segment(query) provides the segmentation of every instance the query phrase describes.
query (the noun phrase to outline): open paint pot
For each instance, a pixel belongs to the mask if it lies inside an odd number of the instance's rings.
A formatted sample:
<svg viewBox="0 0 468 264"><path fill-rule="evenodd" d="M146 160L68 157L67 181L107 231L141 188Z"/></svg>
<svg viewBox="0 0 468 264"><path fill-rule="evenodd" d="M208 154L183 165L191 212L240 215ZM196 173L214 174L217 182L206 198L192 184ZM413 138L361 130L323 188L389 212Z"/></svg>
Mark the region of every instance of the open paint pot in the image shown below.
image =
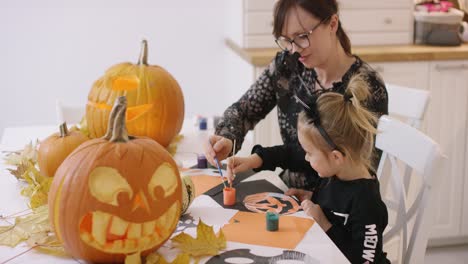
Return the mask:
<svg viewBox="0 0 468 264"><path fill-rule="evenodd" d="M223 190L223 201L224 205L229 206L234 205L236 202L236 189L234 188L229 187L225 187Z"/></svg>
<svg viewBox="0 0 468 264"><path fill-rule="evenodd" d="M275 212L267 212L266 215L266 227L267 231L277 231L279 228L279 214Z"/></svg>

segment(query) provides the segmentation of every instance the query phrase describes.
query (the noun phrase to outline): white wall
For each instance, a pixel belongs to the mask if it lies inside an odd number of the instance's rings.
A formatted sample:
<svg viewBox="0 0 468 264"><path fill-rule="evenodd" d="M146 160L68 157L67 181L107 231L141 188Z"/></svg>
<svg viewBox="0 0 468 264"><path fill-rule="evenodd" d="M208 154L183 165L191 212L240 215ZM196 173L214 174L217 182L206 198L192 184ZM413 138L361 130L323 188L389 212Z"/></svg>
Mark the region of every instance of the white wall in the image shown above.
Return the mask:
<svg viewBox="0 0 468 264"><path fill-rule="evenodd" d="M47 0L43 1L27 0L6 1L0 0L0 7L0 135L3 128L9 126L51 124L55 124L55 100L59 99L66 104L75 105L85 105L88 92L93 82L102 75L107 68L114 64L125 61L137 62L141 39L146 38L149 43L149 63L163 66L178 80L184 92L187 116L198 114L219 114L248 88L252 76L238 76L239 84L227 81L228 71L237 71L227 64L229 51L224 44L224 31L225 3L221 0L127 0L83 0L77 1Z"/></svg>

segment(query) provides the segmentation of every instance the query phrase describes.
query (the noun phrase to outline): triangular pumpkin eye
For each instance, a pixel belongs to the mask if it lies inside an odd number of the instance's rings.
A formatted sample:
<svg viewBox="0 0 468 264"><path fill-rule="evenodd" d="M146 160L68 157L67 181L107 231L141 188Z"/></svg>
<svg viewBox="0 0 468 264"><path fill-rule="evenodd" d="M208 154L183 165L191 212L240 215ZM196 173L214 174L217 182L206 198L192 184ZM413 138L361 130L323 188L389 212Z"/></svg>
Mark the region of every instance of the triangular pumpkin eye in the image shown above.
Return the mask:
<svg viewBox="0 0 468 264"><path fill-rule="evenodd" d="M130 200L133 196L133 191L131 187L124 177L114 168L108 167L97 167L89 174L89 188L91 195L101 202L113 205L118 206L117 198L119 193L124 192L128 193Z"/></svg>
<svg viewBox="0 0 468 264"><path fill-rule="evenodd" d="M153 200L156 200L155 189L157 187L161 187L164 191L164 197L168 197L174 193L177 187L177 177L173 167L172 167L170 163L166 162L159 166L152 176L148 186L148 191Z"/></svg>

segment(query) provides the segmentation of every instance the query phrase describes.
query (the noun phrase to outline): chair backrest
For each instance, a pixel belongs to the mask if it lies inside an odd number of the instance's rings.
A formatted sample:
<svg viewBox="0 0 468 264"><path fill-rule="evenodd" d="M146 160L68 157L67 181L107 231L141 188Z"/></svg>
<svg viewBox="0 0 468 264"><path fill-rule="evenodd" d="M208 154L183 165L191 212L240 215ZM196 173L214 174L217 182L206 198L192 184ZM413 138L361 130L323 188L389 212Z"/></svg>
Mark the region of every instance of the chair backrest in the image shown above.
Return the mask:
<svg viewBox="0 0 468 264"><path fill-rule="evenodd" d="M83 117L85 113L85 108L81 106L76 106L64 105L60 100L56 100L56 113L57 123L60 124L64 122L71 125L80 123L80 122Z"/></svg>
<svg viewBox="0 0 468 264"><path fill-rule="evenodd" d="M398 116L403 118L405 122L417 128L419 128L424 117L425 112L429 101L430 93L429 91L401 86L392 84L386 84L388 94L389 102L388 106L389 114Z"/></svg>
<svg viewBox="0 0 468 264"><path fill-rule="evenodd" d="M389 114L410 125L419 129L423 120L425 111L426 111L430 96L430 92L425 90L417 89L391 84L386 84L389 102L388 106ZM409 167L405 167L404 179L407 193L408 191L410 178L412 171Z"/></svg>
<svg viewBox="0 0 468 264"><path fill-rule="evenodd" d="M386 179L390 186L381 186L381 188L388 188L392 190L382 191L382 197L386 204L389 212L389 225L384 235L384 245L394 238L399 240L397 263L423 263L432 215L427 207L431 194L431 187L440 166L443 156L437 143L417 129L409 125L388 116L381 116L378 125L378 133L376 137L376 147L383 151L377 174L380 181ZM403 173L404 169L400 166L408 166L415 172L411 175L412 186L407 194L404 184Z"/></svg>

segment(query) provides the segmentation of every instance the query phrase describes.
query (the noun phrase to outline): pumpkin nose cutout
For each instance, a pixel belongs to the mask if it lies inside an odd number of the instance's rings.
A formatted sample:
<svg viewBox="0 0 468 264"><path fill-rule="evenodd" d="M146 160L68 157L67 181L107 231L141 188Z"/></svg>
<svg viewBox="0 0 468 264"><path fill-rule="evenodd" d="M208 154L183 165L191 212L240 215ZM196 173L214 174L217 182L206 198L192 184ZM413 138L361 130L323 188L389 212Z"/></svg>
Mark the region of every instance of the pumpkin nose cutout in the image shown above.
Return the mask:
<svg viewBox="0 0 468 264"><path fill-rule="evenodd" d="M147 211L148 212L150 212L149 207L149 205L146 197L142 191L140 191L140 192L136 194L133 200L133 206L132 211L134 211L139 208L141 208Z"/></svg>

